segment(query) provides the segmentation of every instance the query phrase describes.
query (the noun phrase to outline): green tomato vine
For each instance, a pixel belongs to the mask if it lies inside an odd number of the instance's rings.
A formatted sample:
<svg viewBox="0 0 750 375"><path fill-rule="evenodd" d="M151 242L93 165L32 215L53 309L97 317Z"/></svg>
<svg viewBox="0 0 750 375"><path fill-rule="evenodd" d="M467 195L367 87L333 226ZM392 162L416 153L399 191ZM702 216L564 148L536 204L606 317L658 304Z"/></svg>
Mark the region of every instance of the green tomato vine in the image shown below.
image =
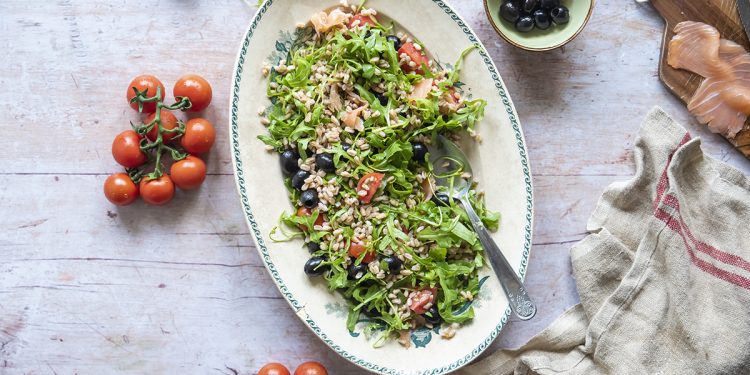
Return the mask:
<svg viewBox="0 0 750 375"><path fill-rule="evenodd" d="M164 158L163 154L168 153L173 161L178 161L187 157L189 154L176 145L169 146L162 135L169 133L177 133L169 141L178 140L185 133L185 123L177 119L178 126L172 129L165 129L162 123L161 110L178 110L185 111L193 106L188 97L178 97L176 102L170 105L164 103L161 87L157 87L155 96L149 97L146 90L139 90L135 87L131 87L136 92L130 103L137 103L139 112L143 113L144 103L156 102L156 109L153 119L147 123L142 122L138 124L131 122L131 127L141 137L140 148L148 157L148 162L140 167L127 169L128 174L135 184L139 183L144 178L148 180L158 179L165 174ZM155 127L158 131L155 140L149 139L148 135ZM148 165L153 161L153 170L147 174Z"/></svg>

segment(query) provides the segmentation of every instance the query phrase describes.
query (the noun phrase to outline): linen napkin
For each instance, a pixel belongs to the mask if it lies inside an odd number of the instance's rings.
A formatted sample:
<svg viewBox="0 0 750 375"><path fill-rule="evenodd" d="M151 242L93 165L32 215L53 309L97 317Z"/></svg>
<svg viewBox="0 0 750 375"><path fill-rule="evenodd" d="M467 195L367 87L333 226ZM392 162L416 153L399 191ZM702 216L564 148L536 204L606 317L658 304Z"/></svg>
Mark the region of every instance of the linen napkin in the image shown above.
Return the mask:
<svg viewBox="0 0 750 375"><path fill-rule="evenodd" d="M571 263L581 302L567 311L547 328L519 349L499 351L459 372L465 374L750 374L750 181L737 170L703 154L699 141L657 107L647 117L641 127L635 150L636 174L631 180L612 184L605 191L587 225L590 234L571 248Z"/></svg>

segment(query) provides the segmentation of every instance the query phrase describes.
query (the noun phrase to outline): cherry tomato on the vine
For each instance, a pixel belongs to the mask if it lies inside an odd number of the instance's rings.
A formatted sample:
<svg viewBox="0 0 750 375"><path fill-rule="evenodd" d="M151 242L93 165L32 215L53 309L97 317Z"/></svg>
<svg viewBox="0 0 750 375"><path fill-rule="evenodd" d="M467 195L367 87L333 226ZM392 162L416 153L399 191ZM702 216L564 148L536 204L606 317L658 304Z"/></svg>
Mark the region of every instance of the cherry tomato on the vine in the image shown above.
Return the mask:
<svg viewBox="0 0 750 375"><path fill-rule="evenodd" d="M119 206L129 205L135 201L139 194L138 186L136 185L126 173L116 173L111 175L105 180L104 187L104 193L107 199L112 203Z"/></svg>
<svg viewBox="0 0 750 375"><path fill-rule="evenodd" d="M147 177L142 179L139 185L141 195L146 203L154 205L162 205L168 203L173 198L175 190L174 184L169 175L162 175L160 178L149 180Z"/></svg>
<svg viewBox="0 0 750 375"><path fill-rule="evenodd" d="M142 92L147 89L146 96L151 97L156 96L158 86L160 88L161 98L163 100L166 93L163 84L159 79L152 75L143 74L145 75L140 75L134 78L128 87L126 95L128 102L132 108L138 111L139 107L138 103L132 102L130 101L137 95L133 89L135 87L138 91ZM143 113L152 113L156 111L156 102L147 102L143 104Z"/></svg>
<svg viewBox="0 0 750 375"><path fill-rule="evenodd" d="M161 126L163 130L169 130L177 128L179 126L177 118L168 110L162 109L160 112L160 118ZM152 128L147 134L147 138L152 142L156 140L158 136L158 127L156 123ZM176 132L170 132L162 131L162 138L164 142L169 142L179 134ZM147 117L144 123L148 123L154 120L156 113L154 113Z"/></svg>
<svg viewBox="0 0 750 375"><path fill-rule="evenodd" d="M326 369L321 363L313 361L308 361L310 362L305 362L299 365L295 370L294 375L329 375Z"/></svg>
<svg viewBox="0 0 750 375"><path fill-rule="evenodd" d="M206 178L206 164L198 157L189 154L185 159L180 160L173 163L170 170L170 175L175 185L184 190L194 189L200 186Z"/></svg>
<svg viewBox="0 0 750 375"><path fill-rule="evenodd" d="M182 146L188 153L195 154L200 154L207 153L211 148L215 140L215 131L213 125L208 120L201 118L193 118L186 123L185 132L180 141Z"/></svg>
<svg viewBox="0 0 750 375"><path fill-rule="evenodd" d="M212 97L212 89L209 83L201 76L194 74L188 74L179 78L174 87L173 94L176 100L182 97L187 97L192 104L188 111L195 112L199 112L206 108L210 104Z"/></svg>
<svg viewBox="0 0 750 375"><path fill-rule="evenodd" d="M257 375L291 375L289 370L283 365L279 363L268 363L259 370Z"/></svg>
<svg viewBox="0 0 750 375"><path fill-rule="evenodd" d="M116 136L113 141L111 149L114 159L121 165L127 168L134 168L142 165L146 162L147 158L146 154L140 149L140 138L136 132L132 130L126 130Z"/></svg>

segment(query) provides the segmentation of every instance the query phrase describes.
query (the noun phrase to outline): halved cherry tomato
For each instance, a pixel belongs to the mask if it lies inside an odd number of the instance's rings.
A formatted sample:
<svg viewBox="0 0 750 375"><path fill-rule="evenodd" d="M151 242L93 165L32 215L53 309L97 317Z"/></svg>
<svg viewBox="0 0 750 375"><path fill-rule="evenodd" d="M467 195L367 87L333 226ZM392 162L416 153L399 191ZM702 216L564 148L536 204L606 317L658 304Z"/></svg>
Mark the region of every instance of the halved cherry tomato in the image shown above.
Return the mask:
<svg viewBox="0 0 750 375"><path fill-rule="evenodd" d="M369 263L375 260L376 258L374 251L367 251L365 245L360 243L351 243L348 250L348 254L353 258L357 258L364 252L366 252L362 260L362 263Z"/></svg>
<svg viewBox="0 0 750 375"><path fill-rule="evenodd" d="M215 141L215 131L213 125L208 120L201 118L193 118L186 123L185 132L180 141L183 148L188 152L192 154L200 154L207 153L211 148Z"/></svg>
<svg viewBox="0 0 750 375"><path fill-rule="evenodd" d="M310 362L305 362L299 365L295 370L294 375L329 375L326 369L321 363L313 361L308 361Z"/></svg>
<svg viewBox="0 0 750 375"><path fill-rule="evenodd" d="M356 14L350 18L347 27L350 29L356 27L362 27L366 25L375 26L378 24L373 20L373 16L371 16L360 14Z"/></svg>
<svg viewBox="0 0 750 375"><path fill-rule="evenodd" d="M127 168L135 168L145 163L147 159L146 155L140 148L140 138L136 132L132 130L126 130L116 136L111 147L112 154L117 163Z"/></svg>
<svg viewBox="0 0 750 375"><path fill-rule="evenodd" d="M170 175L175 185L181 189L186 190L194 189L200 186L206 178L206 165L203 160L196 156L189 155L184 159L180 160L173 163L170 169Z"/></svg>
<svg viewBox="0 0 750 375"><path fill-rule="evenodd" d="M411 305L410 303L409 308L417 314L423 314L428 311L430 307L434 304L437 294L437 288L431 288L429 289L423 289L417 292L412 298Z"/></svg>
<svg viewBox="0 0 750 375"><path fill-rule="evenodd" d="M133 109L138 110L139 108L138 103L130 102L135 96L134 86L139 92L146 90L146 94L148 97L152 97L156 95L157 87L160 89L161 96L163 100L166 93L163 84L159 79L152 75L140 75L135 77L128 87L126 95L128 102ZM143 104L143 113L152 113L156 111L156 102L147 102Z"/></svg>
<svg viewBox="0 0 750 375"><path fill-rule="evenodd" d="M300 207L297 211L297 216L311 216L312 214L312 210L308 208L304 207ZM319 213L314 223L314 225L321 225L324 223L325 219L325 215L321 213ZM299 224L301 225L297 226L303 231L307 231L308 230L307 226Z"/></svg>
<svg viewBox="0 0 750 375"><path fill-rule="evenodd" d="M174 129L178 127L178 121L176 117L168 110L162 109L160 112L160 117L161 125L162 129L167 130ZM155 124L152 128L147 134L147 138L152 142L156 140L158 136L158 126ZM164 142L169 142L179 134L176 132L162 132L162 138ZM149 123L154 119L156 114L153 113L145 119L145 123Z"/></svg>
<svg viewBox="0 0 750 375"><path fill-rule="evenodd" d="M111 175L105 180L104 187L104 192L107 199L112 203L119 206L124 206L133 203L139 195L138 188L126 173L116 173Z"/></svg>
<svg viewBox="0 0 750 375"><path fill-rule="evenodd" d="M363 176L359 181L357 187L358 196L359 200L365 203L369 203L377 191L384 176L384 174L376 172L372 172ZM366 192L363 196L358 194L362 191Z"/></svg>
<svg viewBox="0 0 750 375"><path fill-rule="evenodd" d="M168 203L173 198L175 190L174 183L168 175L163 175L156 179L149 180L148 178L144 178L139 185L141 194L145 202L154 205L162 205Z"/></svg>
<svg viewBox="0 0 750 375"><path fill-rule="evenodd" d="M398 51L398 55L405 54L415 63L414 68L407 63L402 63L401 68L405 71L410 72L414 72L418 74L423 74L422 64L429 64L429 60L425 54L421 50L417 50L413 42L405 42Z"/></svg>
<svg viewBox="0 0 750 375"><path fill-rule="evenodd" d="M290 375L290 371L283 365L279 363L268 363L261 368L256 375Z"/></svg>
<svg viewBox="0 0 750 375"><path fill-rule="evenodd" d="M173 92L175 99L179 101L181 97L186 97L191 101L191 106L187 111L195 112L199 112L205 109L210 104L212 97L212 89L209 83L201 76L194 74L187 74L178 79L174 87Z"/></svg>

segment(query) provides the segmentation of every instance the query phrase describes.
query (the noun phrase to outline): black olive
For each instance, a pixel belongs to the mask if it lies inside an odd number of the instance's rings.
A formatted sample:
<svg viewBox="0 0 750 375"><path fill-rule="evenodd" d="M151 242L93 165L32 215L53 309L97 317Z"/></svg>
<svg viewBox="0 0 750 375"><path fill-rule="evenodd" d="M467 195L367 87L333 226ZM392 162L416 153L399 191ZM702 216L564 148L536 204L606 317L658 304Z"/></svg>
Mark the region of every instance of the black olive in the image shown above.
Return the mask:
<svg viewBox="0 0 750 375"><path fill-rule="evenodd" d="M341 146L344 151L348 151L351 147L351 145L347 143L342 143Z"/></svg>
<svg viewBox="0 0 750 375"><path fill-rule="evenodd" d="M389 35L385 38L389 41L393 43L395 51L396 50L397 51L401 48L402 44L400 38L399 38L395 35Z"/></svg>
<svg viewBox="0 0 750 375"><path fill-rule="evenodd" d="M531 31L534 27L534 21L532 17L527 15L525 15L518 19L518 20L515 25L516 30L520 32L527 32Z"/></svg>
<svg viewBox="0 0 750 375"><path fill-rule="evenodd" d="M353 264L349 266L348 271L348 279L353 280L358 280L362 278L367 272L368 268L367 267L364 263L359 263L361 264Z"/></svg>
<svg viewBox="0 0 750 375"><path fill-rule="evenodd" d="M399 272L401 269L402 265L402 261L397 257L395 255L391 255L391 256L386 257L383 259L388 267L389 272L392 274L400 273Z"/></svg>
<svg viewBox="0 0 750 375"><path fill-rule="evenodd" d="M412 159L419 162L424 162L428 151L427 147L424 143L420 142L415 142L413 143L412 144L412 150L413 154Z"/></svg>
<svg viewBox="0 0 750 375"><path fill-rule="evenodd" d="M386 106L388 103L388 97L384 94L379 93L375 93L375 96L379 102L382 106Z"/></svg>
<svg viewBox="0 0 750 375"><path fill-rule="evenodd" d="M318 205L318 195L316 190L312 189L309 189L302 192L300 196L300 200L304 207L311 209Z"/></svg>
<svg viewBox="0 0 750 375"><path fill-rule="evenodd" d="M322 264L325 260L325 258L321 256L313 256L305 263L304 268L305 273L311 276L319 276L323 274L330 269L330 266L326 264Z"/></svg>
<svg viewBox="0 0 750 375"><path fill-rule="evenodd" d="M375 318L376 317L380 317L381 315L379 311L375 308L374 307L364 311L364 314L367 316Z"/></svg>
<svg viewBox="0 0 750 375"><path fill-rule="evenodd" d="M438 192L434 194L433 195L431 200L438 205L450 206L450 198L448 194L444 192Z"/></svg>
<svg viewBox="0 0 750 375"><path fill-rule="evenodd" d="M531 13L534 11L538 4L538 0L522 0L521 3L521 11L525 13Z"/></svg>
<svg viewBox="0 0 750 375"><path fill-rule="evenodd" d="M554 8L550 11L550 15L553 22L557 24L566 24L569 20L569 10L563 6L559 6Z"/></svg>
<svg viewBox="0 0 750 375"><path fill-rule="evenodd" d="M434 325L440 324L443 320L439 313L438 309L436 305L434 305L424 314L422 314L426 322L427 322Z"/></svg>
<svg viewBox="0 0 750 375"><path fill-rule="evenodd" d="M308 250L310 253L314 253L320 250L320 246L319 243L313 242L308 242L307 245Z"/></svg>
<svg viewBox="0 0 750 375"><path fill-rule="evenodd" d="M336 171L336 170L332 154L327 153L316 154L316 159L315 161L317 168L324 171L328 173L332 173Z"/></svg>
<svg viewBox="0 0 750 375"><path fill-rule="evenodd" d="M303 186L306 179L310 176L310 172L300 169L294 173L294 174L291 179L291 183L294 188L298 190L301 190Z"/></svg>
<svg viewBox="0 0 750 375"><path fill-rule="evenodd" d="M551 24L550 18L548 14L545 10L539 9L533 13L534 22L536 27L542 30L549 28Z"/></svg>
<svg viewBox="0 0 750 375"><path fill-rule="evenodd" d="M540 8L547 10L557 7L561 4L559 0L539 0L539 4Z"/></svg>
<svg viewBox="0 0 750 375"><path fill-rule="evenodd" d="M513 1L508 0L501 5L499 13L502 18L509 22L515 23L519 19L520 15L519 9Z"/></svg>
<svg viewBox="0 0 750 375"><path fill-rule="evenodd" d="M300 157L298 152L294 150L285 150L281 155L281 164L282 172L287 176L291 175L298 170L299 170L298 161Z"/></svg>

